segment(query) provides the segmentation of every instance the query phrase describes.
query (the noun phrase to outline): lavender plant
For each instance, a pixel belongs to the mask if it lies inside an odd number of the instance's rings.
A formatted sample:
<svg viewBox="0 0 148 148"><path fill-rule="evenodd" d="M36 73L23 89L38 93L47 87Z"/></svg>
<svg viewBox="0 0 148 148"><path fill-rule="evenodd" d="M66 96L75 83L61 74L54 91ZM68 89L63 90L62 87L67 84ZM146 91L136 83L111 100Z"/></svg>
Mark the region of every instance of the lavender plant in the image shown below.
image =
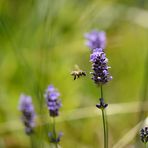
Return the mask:
<svg viewBox="0 0 148 148"><path fill-rule="evenodd" d="M146 148L146 147L148 140L148 127L145 127L140 130L140 135L141 141L145 144L145 148Z"/></svg>
<svg viewBox="0 0 148 148"><path fill-rule="evenodd" d="M22 117L21 118L23 123L25 127L25 130L26 134L30 136L30 140L32 148L35 148L36 147L36 143L35 145L36 141L34 140L34 136L33 132L34 134L35 120L35 114L34 107L32 103L32 98L29 96L27 96L23 94L21 94L19 104L19 109L22 113Z"/></svg>
<svg viewBox="0 0 148 148"><path fill-rule="evenodd" d="M30 96L27 96L23 94L21 94L20 99L19 105L19 109L22 113L22 118L21 118L23 123L25 127L25 131L27 135L29 135L33 133L33 131L35 124L35 116L34 107L32 103L32 100Z"/></svg>
<svg viewBox="0 0 148 148"><path fill-rule="evenodd" d="M100 103L95 106L100 109L101 109L102 113L103 124L104 132L104 148L108 148L108 131L107 118L105 109L107 108L108 104L105 104L104 102L103 89L103 85L110 81L112 79L112 75L111 77L108 70L110 67L106 64L108 63L108 59L106 57L106 53L105 55L104 49L106 45L106 39L105 32L92 31L92 32L86 34L85 36L87 40L87 44L90 49L91 49L90 62L92 62L92 68L93 72L91 72L92 76L92 79L97 86L100 86Z"/></svg>
<svg viewBox="0 0 148 148"><path fill-rule="evenodd" d="M104 31L100 31L94 30L90 32L85 34L85 38L87 39L86 44L90 49L91 50L95 49L96 48L100 48L105 49L106 45L106 33Z"/></svg>
<svg viewBox="0 0 148 148"><path fill-rule="evenodd" d="M60 99L59 100L60 94L57 90L58 89L55 89L53 85L49 85L46 91L45 95L47 106L49 111L49 115L52 117L53 121L53 125L52 132L49 132L48 135L50 142L55 144L56 148L58 148L58 143L60 142L61 136L64 134L62 133L61 132L57 134L56 132L56 128L55 123L56 125L55 118L56 117L60 116L59 115L59 109L60 109L62 105Z"/></svg>
<svg viewBox="0 0 148 148"><path fill-rule="evenodd" d="M90 73L93 75L92 78L96 84L102 87L102 85L103 85L112 79L112 76L110 76L108 70L111 67L107 66L108 59L106 58L106 54L104 52L102 48L97 48L92 50L92 54L90 56L90 60L92 63L92 68L93 72Z"/></svg>

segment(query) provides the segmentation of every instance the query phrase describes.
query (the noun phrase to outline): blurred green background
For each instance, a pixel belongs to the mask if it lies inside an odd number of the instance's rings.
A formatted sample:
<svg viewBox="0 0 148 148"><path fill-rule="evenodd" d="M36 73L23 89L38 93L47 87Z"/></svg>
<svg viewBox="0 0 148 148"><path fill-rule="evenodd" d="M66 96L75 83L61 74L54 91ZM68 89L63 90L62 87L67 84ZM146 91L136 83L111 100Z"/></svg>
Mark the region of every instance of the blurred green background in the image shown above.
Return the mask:
<svg viewBox="0 0 148 148"><path fill-rule="evenodd" d="M111 148L131 129L136 126L139 120L140 107L138 102L146 100L147 94L147 84L148 80L147 76L148 64L146 63L148 51L148 0L47 0L0 0L0 148L26 148L30 147L29 137L25 135L23 126L20 120L20 114L18 110L18 105L19 97L22 92L32 96L36 112L38 116L37 121L38 125L36 129L37 134L35 138L38 143L38 147L49 147L47 136L47 132L44 127L48 125L48 120L50 125L50 121L43 95L45 90L49 84L53 84L60 91L62 100L61 117L57 118L57 130L65 132L60 144L63 148L103 148L103 132L100 111L95 108L95 104L98 103L98 99L100 94L99 88L94 84L89 73L91 70L91 64L89 61L90 51L85 45L84 34L94 29L102 30L106 31L107 37L107 45L106 52L111 67L110 72L114 79L104 86L104 92L105 98L109 106L109 114L108 118L109 128L109 144ZM83 70L87 72L87 76L74 81L70 74L73 69L75 64L78 64ZM129 142L123 141L126 143L123 147L127 148L136 147L135 135ZM145 109L145 115L148 113Z"/></svg>

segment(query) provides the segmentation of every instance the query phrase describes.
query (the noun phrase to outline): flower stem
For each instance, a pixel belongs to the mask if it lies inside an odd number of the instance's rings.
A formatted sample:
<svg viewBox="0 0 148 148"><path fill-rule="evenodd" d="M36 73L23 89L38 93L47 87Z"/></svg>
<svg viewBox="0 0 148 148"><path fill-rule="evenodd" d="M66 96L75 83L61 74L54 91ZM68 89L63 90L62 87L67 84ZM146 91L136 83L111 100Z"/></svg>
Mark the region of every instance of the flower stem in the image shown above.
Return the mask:
<svg viewBox="0 0 148 148"><path fill-rule="evenodd" d="M145 141L145 148L147 148L146 145L147 143Z"/></svg>
<svg viewBox="0 0 148 148"><path fill-rule="evenodd" d="M30 138L31 148L35 148L36 146L35 145L35 141L33 133L32 135L31 133Z"/></svg>
<svg viewBox="0 0 148 148"><path fill-rule="evenodd" d="M103 122L104 136L104 148L108 148L108 130L107 117L105 110L105 108L100 109L102 110L102 118ZM103 98L103 88L101 84L101 98Z"/></svg>
<svg viewBox="0 0 148 148"><path fill-rule="evenodd" d="M106 110L102 109L102 117L103 121L104 135L104 148L108 148L108 130L107 126L106 117L105 111Z"/></svg>
<svg viewBox="0 0 148 148"><path fill-rule="evenodd" d="M103 98L103 86L102 85L100 86L101 90L100 88L101 94L101 98Z"/></svg>
<svg viewBox="0 0 148 148"><path fill-rule="evenodd" d="M55 124L55 118L53 116L53 134L55 139L57 139L56 131ZM58 145L56 141L55 143L55 147L58 148Z"/></svg>

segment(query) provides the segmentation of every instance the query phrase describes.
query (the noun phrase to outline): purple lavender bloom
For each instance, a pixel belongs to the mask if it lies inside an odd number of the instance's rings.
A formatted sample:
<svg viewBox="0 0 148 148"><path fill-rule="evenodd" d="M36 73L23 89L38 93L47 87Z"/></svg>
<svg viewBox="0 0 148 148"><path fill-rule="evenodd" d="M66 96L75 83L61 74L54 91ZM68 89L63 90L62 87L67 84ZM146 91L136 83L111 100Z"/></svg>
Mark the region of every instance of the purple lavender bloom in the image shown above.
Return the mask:
<svg viewBox="0 0 148 148"><path fill-rule="evenodd" d="M140 136L141 140L143 143L147 143L148 141L148 127L144 127L146 128L142 128L140 132Z"/></svg>
<svg viewBox="0 0 148 148"><path fill-rule="evenodd" d="M110 67L107 66L108 59L106 58L106 54L104 52L102 48L97 48L93 50L91 55L90 56L90 60L92 63L92 70L94 71L90 73L93 75L92 78L96 84L101 85L106 83L113 78L112 77L111 75L110 77L108 70Z"/></svg>
<svg viewBox="0 0 148 148"><path fill-rule="evenodd" d="M51 143L59 143L61 139L61 138L63 135L63 133L61 132L59 132L57 137L55 137L55 135L51 132L49 132L48 135L49 139Z"/></svg>
<svg viewBox="0 0 148 148"><path fill-rule="evenodd" d="M104 99L102 98L98 99L100 100L100 104L97 104L96 107L100 109L104 109L107 108L108 104L104 103Z"/></svg>
<svg viewBox="0 0 148 148"><path fill-rule="evenodd" d="M48 109L51 117L55 117L59 115L59 107L60 109L62 105L60 99L59 100L60 93L55 89L53 85L49 85L46 91L45 96Z"/></svg>
<svg viewBox="0 0 148 148"><path fill-rule="evenodd" d="M35 118L35 114L34 109L32 102L32 100L30 96L27 96L23 94L21 94L20 99L19 105L19 109L22 113L22 120L25 127L25 130L28 135L32 133L33 131L33 129L35 125L35 120L34 122Z"/></svg>
<svg viewBox="0 0 148 148"><path fill-rule="evenodd" d="M92 50L96 48L100 48L105 49L106 45L106 33L104 31L100 31L94 30L89 33L87 33L86 32L85 37L87 40L86 45Z"/></svg>

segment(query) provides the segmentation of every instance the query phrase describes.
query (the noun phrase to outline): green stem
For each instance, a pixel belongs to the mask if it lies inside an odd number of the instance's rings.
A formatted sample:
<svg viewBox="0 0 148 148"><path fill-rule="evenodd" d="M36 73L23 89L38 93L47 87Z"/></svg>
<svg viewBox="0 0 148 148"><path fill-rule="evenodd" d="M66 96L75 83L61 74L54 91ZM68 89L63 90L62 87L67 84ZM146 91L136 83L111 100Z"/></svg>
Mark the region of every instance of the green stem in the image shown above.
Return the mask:
<svg viewBox="0 0 148 148"><path fill-rule="evenodd" d="M104 112L106 119L105 117L106 130L106 142L107 144L106 143L107 147L108 148L108 124L107 119L106 110L104 110Z"/></svg>
<svg viewBox="0 0 148 148"><path fill-rule="evenodd" d="M53 116L53 134L55 139L57 139L56 131L55 124L55 118ZM55 143L55 147L58 148L58 145L56 141Z"/></svg>
<svg viewBox="0 0 148 148"><path fill-rule="evenodd" d="M145 143L145 148L146 148L146 144L148 143Z"/></svg>
<svg viewBox="0 0 148 148"><path fill-rule="evenodd" d="M103 98L103 86L102 85L100 86L101 90L100 88L101 92L101 98Z"/></svg>
<svg viewBox="0 0 148 148"><path fill-rule="evenodd" d="M102 110L103 127L104 131L104 148L108 148L108 129L107 116L104 108L100 110ZM101 84L101 90L100 88L101 94L101 98L103 98L103 87Z"/></svg>
<svg viewBox="0 0 148 148"><path fill-rule="evenodd" d="M30 138L31 148L35 148L34 137L32 133L30 136Z"/></svg>
<svg viewBox="0 0 148 148"><path fill-rule="evenodd" d="M104 148L107 148L107 138L106 140L107 137L106 132L107 134L106 127L105 116L104 109L102 109L102 116L103 122L104 136Z"/></svg>

